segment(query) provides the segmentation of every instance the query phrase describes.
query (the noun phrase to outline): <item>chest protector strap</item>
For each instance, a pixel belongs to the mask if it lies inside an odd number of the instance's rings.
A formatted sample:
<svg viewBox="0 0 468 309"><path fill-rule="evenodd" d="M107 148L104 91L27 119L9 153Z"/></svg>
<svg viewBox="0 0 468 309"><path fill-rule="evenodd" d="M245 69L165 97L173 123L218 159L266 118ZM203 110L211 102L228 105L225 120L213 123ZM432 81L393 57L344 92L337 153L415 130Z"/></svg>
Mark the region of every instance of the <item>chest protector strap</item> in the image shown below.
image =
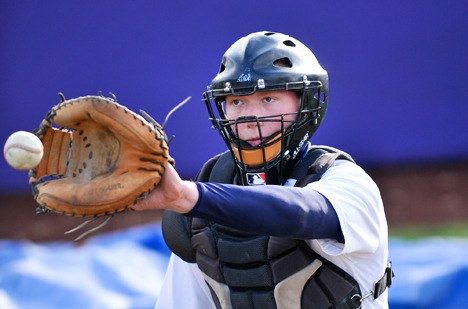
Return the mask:
<svg viewBox="0 0 468 309"><path fill-rule="evenodd" d="M251 234L198 218L191 218L165 210L162 227L165 241L173 252L187 262L196 263L202 272L210 289L217 308L259 308L266 309L335 308L359 308L362 295L358 283L346 272L313 251L305 241ZM333 148L319 146L312 149L296 166L291 174L290 183L302 187L313 181L317 181L337 158L352 161L350 156ZM236 168L229 151L211 159L206 163L195 180L228 183L235 183Z"/></svg>

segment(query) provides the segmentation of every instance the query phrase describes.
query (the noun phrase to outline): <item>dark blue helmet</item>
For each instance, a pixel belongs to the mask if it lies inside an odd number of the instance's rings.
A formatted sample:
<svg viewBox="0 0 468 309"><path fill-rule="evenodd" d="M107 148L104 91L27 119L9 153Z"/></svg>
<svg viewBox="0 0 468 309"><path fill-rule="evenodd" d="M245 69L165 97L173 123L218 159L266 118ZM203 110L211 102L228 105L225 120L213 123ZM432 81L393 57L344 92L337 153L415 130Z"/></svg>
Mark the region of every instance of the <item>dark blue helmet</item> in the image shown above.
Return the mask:
<svg viewBox="0 0 468 309"><path fill-rule="evenodd" d="M287 35L271 32L257 32L242 38L235 42L225 53L218 73L203 95L213 125L220 133L231 152L242 174L254 172L266 172L274 168L279 171L279 182L284 181L301 150L320 125L325 115L327 109L328 85L328 74L320 65L311 50L297 40ZM264 117L243 117L239 119L229 121L224 112L224 103L226 95L249 95L259 91L271 91L274 90L288 90L296 92L301 99L301 103L295 121L288 127L282 124L282 128L287 128L268 137L259 145L255 147L237 138L232 129L236 124L248 122L277 121L284 122L277 114L274 118Z"/></svg>

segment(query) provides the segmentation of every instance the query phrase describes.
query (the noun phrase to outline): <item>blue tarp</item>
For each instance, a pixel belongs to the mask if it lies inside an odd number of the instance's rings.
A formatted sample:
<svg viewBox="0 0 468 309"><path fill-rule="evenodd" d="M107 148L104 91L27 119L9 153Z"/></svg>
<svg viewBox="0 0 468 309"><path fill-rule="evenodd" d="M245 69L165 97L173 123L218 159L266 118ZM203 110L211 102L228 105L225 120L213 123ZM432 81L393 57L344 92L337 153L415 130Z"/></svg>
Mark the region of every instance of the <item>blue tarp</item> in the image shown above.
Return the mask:
<svg viewBox="0 0 468 309"><path fill-rule="evenodd" d="M117 309L124 308L141 309L154 307L170 254L162 239L159 224L151 224L93 237L79 246L69 242L43 243L42 244L4 240L0 240L0 309L51 309L58 308ZM408 241L397 239L390 239L390 252L396 275L394 283L389 292L390 308L468 308L468 301L464 295L468 288L468 239L429 238L416 241Z"/></svg>
<svg viewBox="0 0 468 309"><path fill-rule="evenodd" d="M396 273L395 282L389 291L389 298L390 308L401 309L427 309L431 308L446 309L453 309L468 308L468 239L434 237L413 241L408 241L392 239L389 245L390 253Z"/></svg>
<svg viewBox="0 0 468 309"><path fill-rule="evenodd" d="M0 309L53 309L57 308L78 309L137 309L154 308L159 288L168 262L169 252L162 239L160 225L153 224L93 237L80 246L70 242L38 244L28 242L0 241Z"/></svg>

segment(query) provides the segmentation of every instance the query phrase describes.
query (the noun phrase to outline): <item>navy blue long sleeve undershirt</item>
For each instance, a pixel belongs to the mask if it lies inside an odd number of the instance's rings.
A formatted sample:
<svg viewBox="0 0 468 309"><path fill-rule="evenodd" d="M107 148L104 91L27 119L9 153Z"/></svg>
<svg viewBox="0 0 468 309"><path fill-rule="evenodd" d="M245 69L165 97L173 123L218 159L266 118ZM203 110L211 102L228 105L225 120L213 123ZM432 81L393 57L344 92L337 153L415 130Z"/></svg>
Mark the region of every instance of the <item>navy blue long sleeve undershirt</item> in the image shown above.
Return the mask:
<svg viewBox="0 0 468 309"><path fill-rule="evenodd" d="M325 239L323 238L342 240L343 236L336 212L328 200L316 191L310 188L287 187L276 185L265 185L253 187L214 183L204 183L196 182L199 193L199 198L195 206L187 215L211 220L230 227L249 232L264 235L302 239Z"/></svg>

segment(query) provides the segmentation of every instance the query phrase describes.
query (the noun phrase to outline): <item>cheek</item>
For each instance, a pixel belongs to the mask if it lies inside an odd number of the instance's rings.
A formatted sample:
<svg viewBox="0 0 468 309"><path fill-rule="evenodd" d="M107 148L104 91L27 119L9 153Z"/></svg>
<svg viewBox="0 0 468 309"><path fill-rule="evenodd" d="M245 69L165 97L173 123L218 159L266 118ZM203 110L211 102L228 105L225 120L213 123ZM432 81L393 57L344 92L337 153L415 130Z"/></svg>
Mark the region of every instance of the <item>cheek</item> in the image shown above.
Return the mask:
<svg viewBox="0 0 468 309"><path fill-rule="evenodd" d="M298 115L286 115L284 118L285 122L284 124L285 128L289 127L291 124L291 122L295 120L297 116Z"/></svg>
<svg viewBox="0 0 468 309"><path fill-rule="evenodd" d="M264 122L261 128L263 136L266 137L267 137L274 133L275 133L281 130L281 123L279 122Z"/></svg>
<svg viewBox="0 0 468 309"><path fill-rule="evenodd" d="M239 113L235 111L237 110L235 109L230 107L226 107L225 110L225 115L227 119L232 120L233 120L239 117Z"/></svg>
<svg viewBox="0 0 468 309"><path fill-rule="evenodd" d="M230 126L231 130L235 136L237 136L241 138L242 139L246 138L249 133L254 127L247 125L249 124L244 123L240 123L240 124ZM255 130L257 130L256 128Z"/></svg>

